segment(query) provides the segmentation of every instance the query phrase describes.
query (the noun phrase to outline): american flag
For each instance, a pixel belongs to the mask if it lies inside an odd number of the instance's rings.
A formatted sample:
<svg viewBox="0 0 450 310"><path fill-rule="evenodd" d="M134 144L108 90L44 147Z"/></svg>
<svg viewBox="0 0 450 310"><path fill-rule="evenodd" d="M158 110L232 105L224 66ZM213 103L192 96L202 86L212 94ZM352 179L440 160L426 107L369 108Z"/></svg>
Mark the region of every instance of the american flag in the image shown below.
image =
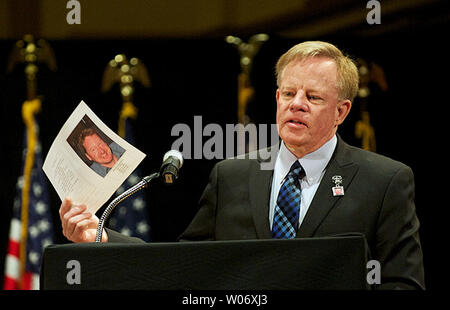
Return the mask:
<svg viewBox="0 0 450 310"><path fill-rule="evenodd" d="M109 227L125 235L139 238L147 242L151 241L150 232L150 226L147 211L147 205L144 191L140 191L117 206L112 215L109 221ZM132 186L139 182L142 176L138 166L133 172L117 190L115 194L119 195ZM134 142L132 127L128 118L125 122L125 140L131 144L135 143Z"/></svg>
<svg viewBox="0 0 450 310"><path fill-rule="evenodd" d="M26 243L25 270L21 275L20 260L21 230L21 219L22 193L24 182L24 176L19 176L16 186L17 195L14 201L13 210L13 214L10 225L8 249L5 262L4 290L9 290L22 289L26 290L39 289L39 275L42 255L44 247L53 243L53 227L46 181L42 168L42 162L41 147L38 139L36 139L36 145L34 149L34 163L31 172L29 192L28 217L28 222ZM24 162L22 173L24 172L25 160L27 152L27 133L25 132L23 156Z"/></svg>

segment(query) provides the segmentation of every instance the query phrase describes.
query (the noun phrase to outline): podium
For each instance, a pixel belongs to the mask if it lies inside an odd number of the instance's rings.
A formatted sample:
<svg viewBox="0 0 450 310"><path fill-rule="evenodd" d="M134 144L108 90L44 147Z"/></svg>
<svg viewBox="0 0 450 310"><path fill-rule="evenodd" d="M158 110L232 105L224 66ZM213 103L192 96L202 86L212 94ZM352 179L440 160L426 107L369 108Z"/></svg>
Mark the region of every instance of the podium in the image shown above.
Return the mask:
<svg viewBox="0 0 450 310"><path fill-rule="evenodd" d="M95 243L52 245L45 248L41 270L41 289L52 290L210 290L361 290L369 288L366 279L367 245L364 236L347 236L343 237L310 238L283 240L215 241L167 243ZM78 272L78 284L69 279Z"/></svg>

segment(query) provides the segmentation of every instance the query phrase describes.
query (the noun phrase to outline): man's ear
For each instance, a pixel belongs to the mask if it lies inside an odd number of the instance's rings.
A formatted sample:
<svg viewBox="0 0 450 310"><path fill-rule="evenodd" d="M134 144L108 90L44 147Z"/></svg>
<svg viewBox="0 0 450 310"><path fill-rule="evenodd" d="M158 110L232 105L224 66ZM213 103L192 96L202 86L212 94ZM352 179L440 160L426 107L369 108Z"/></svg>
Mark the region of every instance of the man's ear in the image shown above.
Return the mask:
<svg viewBox="0 0 450 310"><path fill-rule="evenodd" d="M91 161L93 161L92 157L90 157L86 152L84 153L86 157L87 158Z"/></svg>
<svg viewBox="0 0 450 310"><path fill-rule="evenodd" d="M339 102L338 102L337 106L336 125L341 125L349 113L352 105L352 103L350 100L346 99Z"/></svg>

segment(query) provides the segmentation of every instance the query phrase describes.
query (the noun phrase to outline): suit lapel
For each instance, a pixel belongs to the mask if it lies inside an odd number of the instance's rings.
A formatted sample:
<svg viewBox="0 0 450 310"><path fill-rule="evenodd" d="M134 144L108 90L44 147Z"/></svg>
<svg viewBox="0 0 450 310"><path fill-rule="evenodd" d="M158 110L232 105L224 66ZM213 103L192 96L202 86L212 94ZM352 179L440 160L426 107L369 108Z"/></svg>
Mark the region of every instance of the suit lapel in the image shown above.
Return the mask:
<svg viewBox="0 0 450 310"><path fill-rule="evenodd" d="M251 162L249 178L249 196L251 209L255 225L256 232L259 239L266 239L271 238L269 222L269 208L272 178L273 176L273 170L261 170L261 161L258 159Z"/></svg>
<svg viewBox="0 0 450 310"><path fill-rule="evenodd" d="M303 221L297 233L297 238L305 238L312 237L319 226L342 196L333 196L332 190L333 184L332 177L336 175L341 176L343 180L344 193L348 189L355 174L358 169L357 165L353 163L348 155L348 146L338 135L338 143L335 152L328 165L325 173L310 205Z"/></svg>

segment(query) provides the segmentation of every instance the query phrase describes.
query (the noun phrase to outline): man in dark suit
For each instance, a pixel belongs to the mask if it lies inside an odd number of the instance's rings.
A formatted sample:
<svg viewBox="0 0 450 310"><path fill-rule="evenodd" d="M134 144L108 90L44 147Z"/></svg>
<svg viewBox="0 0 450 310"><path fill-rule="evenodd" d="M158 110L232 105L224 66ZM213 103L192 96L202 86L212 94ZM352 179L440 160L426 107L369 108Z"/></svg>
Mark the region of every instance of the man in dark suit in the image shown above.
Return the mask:
<svg viewBox="0 0 450 310"><path fill-rule="evenodd" d="M366 237L372 257L381 263L381 287L390 289L399 288L424 288L424 281L422 252L418 233L419 223L415 212L414 197L414 178L410 168L397 161L347 145L336 133L338 127L347 116L358 88L358 73L355 64L334 46L328 43L315 41L297 44L281 57L277 64L277 122L281 143L272 169L263 169L264 160L257 156L247 156L254 159L231 159L220 162L214 167L208 184L201 198L199 211L180 239L185 240L224 240L321 237L352 233L362 233ZM94 241L97 218L84 214L85 206L72 207L69 200L64 200L60 210L64 233L70 241ZM107 229L103 241L137 241Z"/></svg>

